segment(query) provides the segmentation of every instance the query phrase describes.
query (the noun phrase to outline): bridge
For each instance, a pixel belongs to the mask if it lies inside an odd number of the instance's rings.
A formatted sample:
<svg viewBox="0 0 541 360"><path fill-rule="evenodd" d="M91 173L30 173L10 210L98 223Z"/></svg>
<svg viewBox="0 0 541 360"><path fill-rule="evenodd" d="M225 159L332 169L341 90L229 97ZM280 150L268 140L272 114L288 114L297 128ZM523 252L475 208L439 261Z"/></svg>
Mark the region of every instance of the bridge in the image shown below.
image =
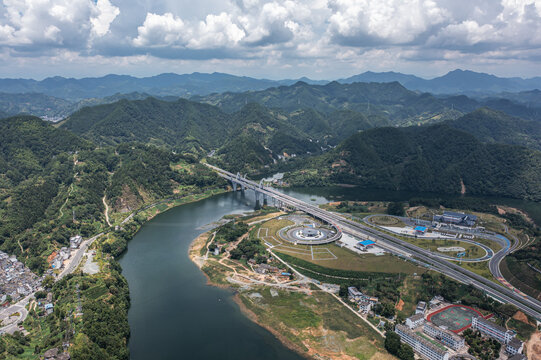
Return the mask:
<svg viewBox="0 0 541 360"><path fill-rule="evenodd" d="M399 238L387 234L379 230L358 222L347 219L337 214L329 212L285 194L271 187L264 186L262 180L258 183L250 180L238 174L234 174L214 166L206 164L221 176L231 182L235 191L239 186L243 190L250 189L256 192L256 200L260 200L261 195L264 199L272 199L281 207L285 206L302 211L314 217L333 225L339 232L363 239L369 239L375 241L378 247L382 248L391 253L405 258L416 263L444 274L458 281L475 287L482 290L488 295L514 305L525 313L541 321L541 301L498 284L460 266L436 256L428 250L416 246Z"/></svg>

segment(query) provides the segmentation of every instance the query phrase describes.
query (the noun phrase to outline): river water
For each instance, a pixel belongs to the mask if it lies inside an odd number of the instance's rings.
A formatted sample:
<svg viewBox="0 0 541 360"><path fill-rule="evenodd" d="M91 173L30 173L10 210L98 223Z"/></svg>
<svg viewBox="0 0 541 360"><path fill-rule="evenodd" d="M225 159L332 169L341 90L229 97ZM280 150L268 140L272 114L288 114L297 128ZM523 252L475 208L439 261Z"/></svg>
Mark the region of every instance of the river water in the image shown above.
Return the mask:
<svg viewBox="0 0 541 360"><path fill-rule="evenodd" d="M301 360L300 356L285 347L269 332L247 319L233 301L231 291L206 285L206 279L200 270L188 258L188 248L193 239L205 231L204 225L217 221L226 214L252 211L255 205L252 191L248 191L246 195L229 193L219 195L194 203L183 205L159 215L144 225L135 237L129 242L127 251L119 261L129 284L131 300L129 315L131 334L129 346L132 360L165 359L199 359L264 360L268 359ZM308 202L319 203L336 200L407 200L411 197L428 194L421 194L341 188L312 189L297 190L286 189L287 194ZM541 212L539 204L517 201L511 205Z"/></svg>
<svg viewBox="0 0 541 360"><path fill-rule="evenodd" d="M144 225L138 233L129 243L127 251L119 261L129 284L131 301L129 320L131 334L129 346L132 360L191 359L226 359L237 360L270 359L299 360L303 358L282 345L271 333L252 322L241 313L237 304L233 303L231 291L206 285L206 278L196 265L191 262L187 255L189 246L193 239L206 230L200 228L228 214L253 210L255 203L249 191L246 197L231 193L222 194L194 203L183 205L159 215Z"/></svg>

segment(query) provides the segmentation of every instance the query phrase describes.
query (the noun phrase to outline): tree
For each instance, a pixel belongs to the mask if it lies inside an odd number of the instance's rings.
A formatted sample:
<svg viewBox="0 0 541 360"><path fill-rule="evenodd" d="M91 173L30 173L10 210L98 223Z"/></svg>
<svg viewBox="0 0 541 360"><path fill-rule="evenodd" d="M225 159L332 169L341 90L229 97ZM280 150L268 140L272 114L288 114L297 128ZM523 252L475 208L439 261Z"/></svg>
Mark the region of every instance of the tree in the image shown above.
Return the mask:
<svg viewBox="0 0 541 360"><path fill-rule="evenodd" d="M390 202L387 207L387 214L397 216L403 216L405 215L404 204L401 202Z"/></svg>
<svg viewBox="0 0 541 360"><path fill-rule="evenodd" d="M385 349L390 353L393 355L398 355L399 352L401 347L400 336L393 331L388 331L387 333L386 331L386 336L384 344Z"/></svg>
<svg viewBox="0 0 541 360"><path fill-rule="evenodd" d="M342 284L340 285L339 296L344 298L347 297L348 293L348 286L346 284Z"/></svg>
<svg viewBox="0 0 541 360"><path fill-rule="evenodd" d="M402 343L398 352L398 357L402 360L414 360L414 353L412 348L410 345L403 343L403 345Z"/></svg>

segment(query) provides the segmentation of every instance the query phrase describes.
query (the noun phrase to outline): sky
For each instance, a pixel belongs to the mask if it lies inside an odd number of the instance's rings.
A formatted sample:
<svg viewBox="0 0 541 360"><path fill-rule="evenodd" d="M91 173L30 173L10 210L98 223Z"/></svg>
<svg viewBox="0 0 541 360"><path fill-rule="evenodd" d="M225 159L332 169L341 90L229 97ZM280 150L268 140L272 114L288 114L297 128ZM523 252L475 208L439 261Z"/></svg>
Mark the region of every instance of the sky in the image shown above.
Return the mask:
<svg viewBox="0 0 541 360"><path fill-rule="evenodd" d="M541 0L240 0L2 0L0 11L0 77L41 79L52 76L76 77L101 76L111 73L147 76L163 73L220 72L271 79L309 77L315 79L335 79L369 71L396 71L431 78L457 68L490 73L500 76L541 77Z"/></svg>

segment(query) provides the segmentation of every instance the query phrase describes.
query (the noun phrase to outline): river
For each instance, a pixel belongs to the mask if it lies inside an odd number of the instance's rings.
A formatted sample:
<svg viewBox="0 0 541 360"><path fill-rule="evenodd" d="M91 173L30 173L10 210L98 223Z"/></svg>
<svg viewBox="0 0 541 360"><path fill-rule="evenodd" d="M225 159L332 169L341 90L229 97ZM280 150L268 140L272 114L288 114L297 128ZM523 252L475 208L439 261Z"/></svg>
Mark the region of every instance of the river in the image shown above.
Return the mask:
<svg viewBox="0 0 541 360"><path fill-rule="evenodd" d="M239 360L268 359L301 360L301 356L285 347L269 332L251 321L242 314L233 300L231 291L207 285L205 276L188 257L188 248L193 239L205 231L202 226L218 220L224 215L254 210L254 201L249 191L244 199L241 194L226 193L175 208L159 215L144 225L129 243L127 251L120 260L124 275L128 280L131 299L129 318L131 333L129 346L132 360L169 359L224 359Z"/></svg>
<svg viewBox="0 0 541 360"><path fill-rule="evenodd" d="M129 242L127 251L119 261L129 284L131 300L129 315L131 334L129 346L132 360L163 359L226 359L239 360L266 359L301 360L300 356L282 345L271 333L248 320L233 301L231 291L206 285L206 277L188 258L188 248L193 239L206 230L202 226L218 220L225 215L253 210L255 204L252 191L248 191L245 197L238 193L221 194L201 201L180 206L159 215L144 225L135 237ZM319 203L335 200L406 200L415 196L427 196L427 194L417 194L376 190L371 191L354 188L284 189L288 194L308 202ZM540 204L509 199L509 204L541 215ZM538 220L541 216L532 216Z"/></svg>

